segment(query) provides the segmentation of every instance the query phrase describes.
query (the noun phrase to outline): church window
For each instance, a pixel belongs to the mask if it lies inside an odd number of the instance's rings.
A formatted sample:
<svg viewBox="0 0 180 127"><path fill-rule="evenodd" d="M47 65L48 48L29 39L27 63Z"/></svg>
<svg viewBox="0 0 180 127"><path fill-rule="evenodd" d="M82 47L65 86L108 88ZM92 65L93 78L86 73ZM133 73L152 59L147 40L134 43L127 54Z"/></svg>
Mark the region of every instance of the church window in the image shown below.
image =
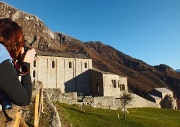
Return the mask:
<svg viewBox="0 0 180 127"><path fill-rule="evenodd" d="M36 67L36 61L34 61L33 64L34 67Z"/></svg>
<svg viewBox="0 0 180 127"><path fill-rule="evenodd" d="M72 62L69 62L69 68L72 68Z"/></svg>
<svg viewBox="0 0 180 127"><path fill-rule="evenodd" d="M112 84L115 89L116 87L116 80L112 80Z"/></svg>
<svg viewBox="0 0 180 127"><path fill-rule="evenodd" d="M87 63L85 62L84 66L85 64L85 68L87 68Z"/></svg>
<svg viewBox="0 0 180 127"><path fill-rule="evenodd" d="M125 90L125 86L126 85L122 84L122 90Z"/></svg>
<svg viewBox="0 0 180 127"><path fill-rule="evenodd" d="M120 84L120 91L124 91L125 89L125 85L124 84Z"/></svg>
<svg viewBox="0 0 180 127"><path fill-rule="evenodd" d="M118 88L120 88L120 85L118 81Z"/></svg>
<svg viewBox="0 0 180 127"><path fill-rule="evenodd" d="M52 68L55 68L55 61L52 61Z"/></svg>
<svg viewBox="0 0 180 127"><path fill-rule="evenodd" d="M33 74L34 79L36 74L36 73L34 69Z"/></svg>
<svg viewBox="0 0 180 127"><path fill-rule="evenodd" d="M114 80L114 88L116 88L116 80Z"/></svg>

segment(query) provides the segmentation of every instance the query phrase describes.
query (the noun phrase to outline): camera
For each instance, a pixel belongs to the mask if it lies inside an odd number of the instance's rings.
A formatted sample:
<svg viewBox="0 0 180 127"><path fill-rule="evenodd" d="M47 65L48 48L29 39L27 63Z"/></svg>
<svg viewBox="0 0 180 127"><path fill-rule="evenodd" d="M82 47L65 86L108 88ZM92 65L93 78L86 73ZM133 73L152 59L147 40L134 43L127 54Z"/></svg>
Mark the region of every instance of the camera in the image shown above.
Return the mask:
<svg viewBox="0 0 180 127"><path fill-rule="evenodd" d="M37 37L36 35L35 35L32 42L28 44L27 41L26 39L24 43L24 44L23 48L24 46L24 50L25 54L28 50L32 49L32 45L35 41L36 43Z"/></svg>

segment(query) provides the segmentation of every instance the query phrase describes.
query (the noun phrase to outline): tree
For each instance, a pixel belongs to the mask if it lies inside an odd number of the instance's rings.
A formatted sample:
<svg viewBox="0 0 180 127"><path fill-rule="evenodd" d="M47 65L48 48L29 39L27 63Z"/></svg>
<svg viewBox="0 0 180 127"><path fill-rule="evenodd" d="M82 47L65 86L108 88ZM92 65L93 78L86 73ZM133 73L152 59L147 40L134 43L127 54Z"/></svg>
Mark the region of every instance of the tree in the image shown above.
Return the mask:
<svg viewBox="0 0 180 127"><path fill-rule="evenodd" d="M126 120L127 109L127 105L131 103L129 102L131 102L133 98L131 93L124 92L120 97L120 100L123 108L124 114L124 120Z"/></svg>

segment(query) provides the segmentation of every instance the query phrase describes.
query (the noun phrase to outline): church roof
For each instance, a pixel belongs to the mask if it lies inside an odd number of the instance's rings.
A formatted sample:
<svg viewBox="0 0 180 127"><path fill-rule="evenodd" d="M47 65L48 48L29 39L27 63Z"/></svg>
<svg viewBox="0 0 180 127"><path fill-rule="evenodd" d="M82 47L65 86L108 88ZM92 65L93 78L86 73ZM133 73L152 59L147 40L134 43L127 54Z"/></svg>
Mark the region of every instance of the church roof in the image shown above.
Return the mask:
<svg viewBox="0 0 180 127"><path fill-rule="evenodd" d="M52 52L48 52L36 51L38 55L43 56L53 56L51 57L55 56L53 57L59 57L72 58L77 58L86 59L90 59L90 58L82 54L77 54L67 53L63 53L57 52L59 53Z"/></svg>
<svg viewBox="0 0 180 127"><path fill-rule="evenodd" d="M126 78L128 77L121 76L117 74L109 72L107 72L100 70L96 68L91 69L98 72L99 72L103 74L105 74L116 75L122 78Z"/></svg>

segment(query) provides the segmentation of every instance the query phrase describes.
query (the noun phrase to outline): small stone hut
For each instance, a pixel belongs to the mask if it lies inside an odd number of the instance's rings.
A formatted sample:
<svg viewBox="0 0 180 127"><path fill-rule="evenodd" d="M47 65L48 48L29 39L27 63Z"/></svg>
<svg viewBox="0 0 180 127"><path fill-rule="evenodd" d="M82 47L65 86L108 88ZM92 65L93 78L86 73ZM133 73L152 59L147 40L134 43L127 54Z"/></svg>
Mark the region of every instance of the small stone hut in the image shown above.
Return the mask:
<svg viewBox="0 0 180 127"><path fill-rule="evenodd" d="M106 72L101 71L96 69L96 70L94 69L92 70L91 71L91 75L92 87L93 91L92 92L92 96L110 96L119 97L120 95L120 93L124 92L128 92L127 82L127 78L125 77L120 76L112 73Z"/></svg>
<svg viewBox="0 0 180 127"><path fill-rule="evenodd" d="M155 88L151 91L150 91L147 97L147 99L153 102L157 103L159 108L164 108L177 109L177 101L174 97L173 99L173 92L170 90L166 88Z"/></svg>

